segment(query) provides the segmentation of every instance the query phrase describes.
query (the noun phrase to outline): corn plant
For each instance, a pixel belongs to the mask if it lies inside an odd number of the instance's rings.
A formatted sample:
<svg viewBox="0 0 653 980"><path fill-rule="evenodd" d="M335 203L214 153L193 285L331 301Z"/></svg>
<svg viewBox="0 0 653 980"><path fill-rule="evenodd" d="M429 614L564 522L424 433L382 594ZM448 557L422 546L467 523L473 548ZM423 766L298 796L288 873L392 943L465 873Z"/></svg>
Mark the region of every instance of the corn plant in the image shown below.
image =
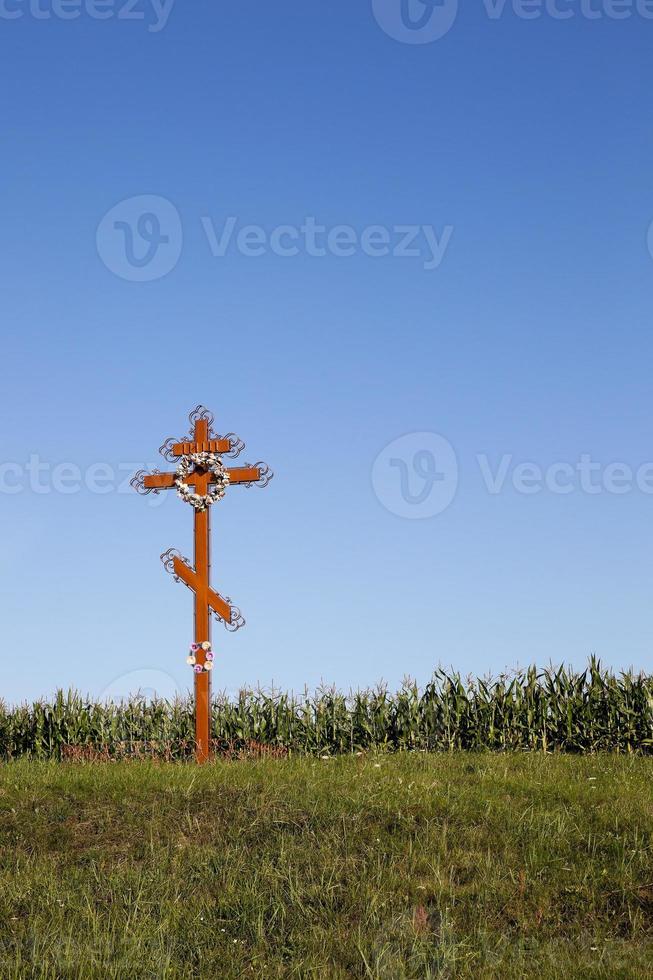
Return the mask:
<svg viewBox="0 0 653 980"><path fill-rule="evenodd" d="M235 700L219 694L212 705L212 739L216 751L231 754L265 746L279 754L338 754L371 751L451 751L458 750L653 753L653 677L629 672L615 676L593 658L584 671L531 667L512 676L463 680L457 673L438 670L422 692L410 679L393 695L384 686L342 694L330 687L299 696L264 690L242 690ZM7 761L25 755L39 759L153 757L175 760L192 759L194 727L192 698L148 701L138 695L120 702L96 703L74 692L58 692L52 700L10 707L0 701L0 759Z"/></svg>

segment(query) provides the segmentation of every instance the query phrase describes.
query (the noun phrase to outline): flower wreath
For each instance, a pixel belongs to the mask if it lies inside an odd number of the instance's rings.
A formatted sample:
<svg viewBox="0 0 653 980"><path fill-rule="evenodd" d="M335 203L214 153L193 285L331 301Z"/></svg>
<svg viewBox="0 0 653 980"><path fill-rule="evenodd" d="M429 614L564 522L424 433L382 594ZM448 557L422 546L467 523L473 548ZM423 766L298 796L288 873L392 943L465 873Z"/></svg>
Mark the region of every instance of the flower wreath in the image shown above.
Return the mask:
<svg viewBox="0 0 653 980"><path fill-rule="evenodd" d="M181 499L190 504L198 511L204 511L212 504L223 497L230 478L228 470L225 468L217 454L208 452L200 452L182 456L175 474L175 484L178 495ZM213 476L214 480L209 487L209 492L204 495L197 494L186 481L194 465L210 472Z"/></svg>
<svg viewBox="0 0 653 980"><path fill-rule="evenodd" d="M213 668L214 655L209 641L205 641L201 644L193 643L190 647L190 652L186 660L187 664L191 665L195 673L210 672ZM205 651L205 661L203 665L198 663L196 655L201 650Z"/></svg>

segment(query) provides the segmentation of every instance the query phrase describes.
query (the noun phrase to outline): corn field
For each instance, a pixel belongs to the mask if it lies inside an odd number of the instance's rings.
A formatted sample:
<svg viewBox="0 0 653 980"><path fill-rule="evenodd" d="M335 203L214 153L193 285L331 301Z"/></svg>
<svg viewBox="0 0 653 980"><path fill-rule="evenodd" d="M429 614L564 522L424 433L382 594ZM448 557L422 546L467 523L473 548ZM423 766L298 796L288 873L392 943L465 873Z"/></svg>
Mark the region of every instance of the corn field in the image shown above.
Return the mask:
<svg viewBox="0 0 653 980"><path fill-rule="evenodd" d="M226 755L344 754L369 751L451 751L458 750L653 753L653 677L626 673L614 676L593 659L584 671L535 667L493 680L467 679L438 670L422 692L410 681L393 695L383 686L346 695L329 688L301 696L245 689L236 700L220 695L213 700L212 737L216 752ZM121 702L94 703L74 692L60 692L51 700L10 708L0 701L0 759L6 761L23 756L59 759L106 759L150 757L172 760L191 759L194 748L193 698L148 701L138 695Z"/></svg>

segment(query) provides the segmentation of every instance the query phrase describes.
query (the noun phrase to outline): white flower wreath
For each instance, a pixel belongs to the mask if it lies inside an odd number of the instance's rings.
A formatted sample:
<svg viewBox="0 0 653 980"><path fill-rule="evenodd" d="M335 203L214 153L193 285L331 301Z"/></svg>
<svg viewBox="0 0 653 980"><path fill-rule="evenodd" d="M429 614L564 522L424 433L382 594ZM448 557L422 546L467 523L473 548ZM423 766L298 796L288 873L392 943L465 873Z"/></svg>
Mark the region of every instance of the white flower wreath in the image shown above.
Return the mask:
<svg viewBox="0 0 653 980"><path fill-rule="evenodd" d="M190 504L198 511L204 511L217 500L224 497L226 488L229 483L229 474L217 454L208 452L201 452L182 456L175 474L175 484L178 495L181 499ZM204 495L197 494L186 481L190 474L193 466L209 471L213 475L213 480L209 487L208 493Z"/></svg>

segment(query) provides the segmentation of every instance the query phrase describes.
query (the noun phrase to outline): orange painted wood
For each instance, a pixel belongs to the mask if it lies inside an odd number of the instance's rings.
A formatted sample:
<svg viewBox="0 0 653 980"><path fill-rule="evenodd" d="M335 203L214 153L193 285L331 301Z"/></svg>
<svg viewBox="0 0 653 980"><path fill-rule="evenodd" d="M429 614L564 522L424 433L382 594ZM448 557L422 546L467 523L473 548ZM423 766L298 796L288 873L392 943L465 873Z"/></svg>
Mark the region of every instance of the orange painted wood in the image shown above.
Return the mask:
<svg viewBox="0 0 653 980"><path fill-rule="evenodd" d="M209 761L211 756L210 737L211 691L210 673L195 674L195 723L196 763L205 763Z"/></svg>
<svg viewBox="0 0 653 980"><path fill-rule="evenodd" d="M208 600L209 604L220 617L227 623L231 623L231 606L217 593L213 589L208 589Z"/></svg>
<svg viewBox="0 0 653 980"><path fill-rule="evenodd" d="M175 483L175 474L153 474L145 477L144 482L145 489L170 489L174 487Z"/></svg>
<svg viewBox="0 0 653 980"><path fill-rule="evenodd" d="M260 470L256 467L238 467L228 469L231 484L247 483L257 481L260 477Z"/></svg>
<svg viewBox="0 0 653 980"><path fill-rule="evenodd" d="M199 452L226 453L230 451L231 443L229 439L214 439L205 441L183 442L174 444L172 448L172 454L176 456L186 455Z"/></svg>
<svg viewBox="0 0 653 980"><path fill-rule="evenodd" d="M194 591L195 589L195 572L186 563L177 557L174 557L174 574L178 576L187 585Z"/></svg>
<svg viewBox="0 0 653 980"><path fill-rule="evenodd" d="M231 608L227 601L210 587L210 507L203 511L194 510L194 569L176 556L173 564L174 574L194 591L194 643L211 642L211 610L215 611L227 623L231 623ZM195 690L195 733L197 762L206 762L211 756L211 671L194 674ZM204 451L221 454L229 451L232 445L228 439L211 439L209 422L201 418L194 425L193 440L173 444L172 453L177 456ZM228 468L231 484L247 484L256 482L262 477L258 466ZM144 478L144 488L148 490L166 490L175 488L176 473L151 474ZM215 478L213 474L196 469L185 480L199 495L205 495ZM205 652L200 649L196 653L197 664L205 664Z"/></svg>
<svg viewBox="0 0 653 980"><path fill-rule="evenodd" d="M237 467L228 469L231 484L255 482L260 478L260 470L256 467ZM175 485L175 473L159 474L149 475L144 478L144 488L154 490L173 489ZM198 487L198 478L210 482L214 482L214 474L204 474L200 477L195 473L191 473L186 482L189 486ZM204 493L198 489L197 493Z"/></svg>
<svg viewBox="0 0 653 980"><path fill-rule="evenodd" d="M195 643L200 644L211 639L211 620L208 596L210 573L210 509L202 511L194 510L194 563L196 576L195 599ZM209 761L210 754L211 672L203 672L195 675L195 693L196 715L195 719L196 739L196 759L200 764ZM195 442L208 441L209 429L207 420L201 419L195 422ZM205 495L208 491L210 477L208 473L196 473L195 486L197 494ZM205 655L201 650L197 663L204 663Z"/></svg>
<svg viewBox="0 0 653 980"><path fill-rule="evenodd" d="M202 587L194 570L187 565L184 561L175 556L173 563L174 567L174 573L190 588L194 591ZM210 607L214 609L222 619L229 623L231 622L231 607L222 596L209 587L207 591L207 601Z"/></svg>

